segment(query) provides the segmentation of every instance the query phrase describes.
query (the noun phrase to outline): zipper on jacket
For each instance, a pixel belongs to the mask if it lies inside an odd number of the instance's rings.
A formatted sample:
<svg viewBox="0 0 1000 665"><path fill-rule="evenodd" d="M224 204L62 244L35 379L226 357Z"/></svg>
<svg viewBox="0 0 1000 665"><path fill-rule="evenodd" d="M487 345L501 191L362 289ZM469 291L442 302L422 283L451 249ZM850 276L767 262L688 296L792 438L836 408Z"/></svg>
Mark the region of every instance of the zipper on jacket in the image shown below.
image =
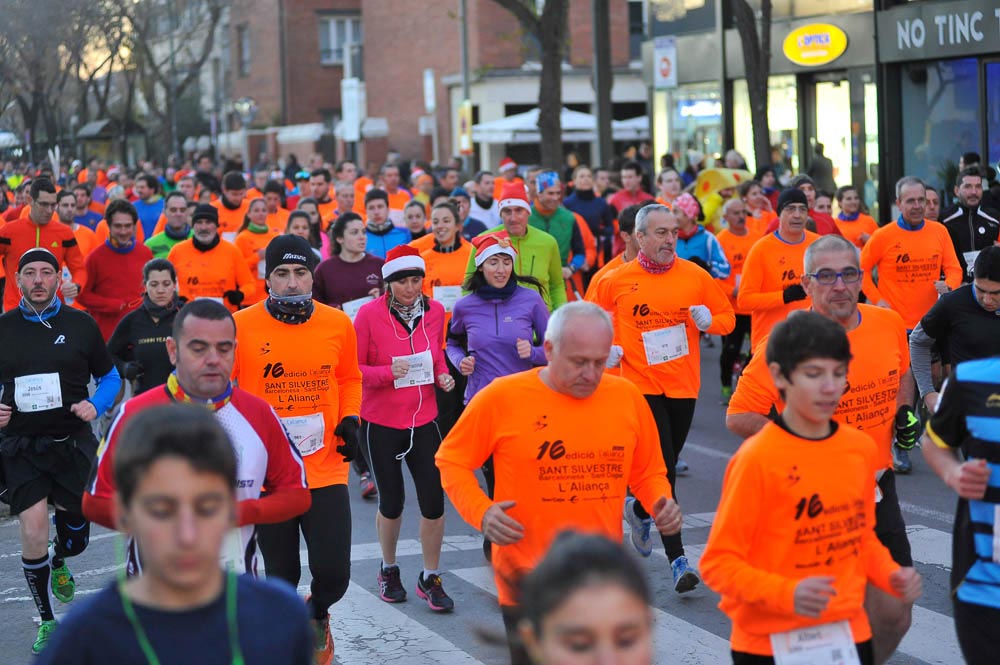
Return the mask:
<svg viewBox="0 0 1000 665"><path fill-rule="evenodd" d="M494 306L495 328L495 334L499 337L499 312L498 314L499 303L494 302Z"/></svg>
<svg viewBox="0 0 1000 665"><path fill-rule="evenodd" d="M970 207L968 218L968 222L970 238L970 242L969 251L975 251L975 242L974 225L973 220L974 212Z"/></svg>

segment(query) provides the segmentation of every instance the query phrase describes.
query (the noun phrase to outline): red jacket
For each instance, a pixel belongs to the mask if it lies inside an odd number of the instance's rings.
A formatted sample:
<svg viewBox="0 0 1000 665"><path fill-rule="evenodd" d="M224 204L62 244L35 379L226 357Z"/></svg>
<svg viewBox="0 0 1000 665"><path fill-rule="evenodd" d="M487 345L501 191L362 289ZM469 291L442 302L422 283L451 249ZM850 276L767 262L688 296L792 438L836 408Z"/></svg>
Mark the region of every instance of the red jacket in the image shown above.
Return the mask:
<svg viewBox="0 0 1000 665"><path fill-rule="evenodd" d="M91 252L86 261L88 279L77 300L95 319L105 341L109 340L119 321L127 314L140 306L144 292L142 274L143 265L153 258L151 250L143 244L136 243L130 252L121 253L112 248L107 241Z"/></svg>

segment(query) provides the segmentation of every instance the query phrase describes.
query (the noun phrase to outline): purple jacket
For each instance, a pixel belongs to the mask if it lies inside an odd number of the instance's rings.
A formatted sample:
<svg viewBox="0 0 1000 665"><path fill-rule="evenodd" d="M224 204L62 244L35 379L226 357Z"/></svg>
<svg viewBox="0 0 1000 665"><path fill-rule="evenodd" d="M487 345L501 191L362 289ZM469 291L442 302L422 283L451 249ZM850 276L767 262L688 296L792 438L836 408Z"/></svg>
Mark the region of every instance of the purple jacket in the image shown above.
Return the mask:
<svg viewBox="0 0 1000 665"><path fill-rule="evenodd" d="M447 354L454 366L458 367L462 359L468 355L474 356L476 362L474 372L469 376L465 396L466 404L478 392L496 378L528 370L535 366L547 364L541 342L544 337L549 315L548 308L541 296L535 290L518 286L513 295L506 299L485 299L473 293L460 299L455 304L447 342ZM532 341L537 338L540 344L534 345L529 359L520 359L516 349L517 338Z"/></svg>

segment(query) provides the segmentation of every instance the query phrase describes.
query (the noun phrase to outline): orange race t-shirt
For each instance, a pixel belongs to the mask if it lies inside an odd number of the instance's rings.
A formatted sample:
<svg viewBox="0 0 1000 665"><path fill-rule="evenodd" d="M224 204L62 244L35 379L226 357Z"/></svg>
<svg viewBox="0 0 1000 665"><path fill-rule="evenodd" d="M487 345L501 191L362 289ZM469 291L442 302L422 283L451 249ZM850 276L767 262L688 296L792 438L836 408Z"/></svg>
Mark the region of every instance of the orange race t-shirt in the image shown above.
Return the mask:
<svg viewBox="0 0 1000 665"><path fill-rule="evenodd" d="M732 620L731 649L756 655L772 655L771 634L848 620L855 642L866 642L872 634L863 603L868 581L894 596L888 577L899 568L874 533L876 450L869 435L842 425L820 442L801 438L770 422L759 433L743 442L727 466L720 503L699 565L706 584L721 595L720 608ZM815 576L833 576L836 593L818 618L806 618L794 612L794 590L801 579Z"/></svg>
<svg viewBox="0 0 1000 665"><path fill-rule="evenodd" d="M865 243L860 239L863 234L871 236L879 227L873 218L863 213L859 213L858 219L853 221L843 220L838 217L834 218L835 223L843 236L859 248L863 247Z"/></svg>
<svg viewBox="0 0 1000 665"><path fill-rule="evenodd" d="M3 310L7 311L17 307L20 297L17 281L14 277L21 256L30 249L42 247L52 252L61 266L68 268L75 283L82 289L87 281L86 262L73 231L68 225L55 221L51 221L43 225L37 225L29 218L21 218L0 227L0 254L7 277L4 291Z"/></svg>
<svg viewBox="0 0 1000 665"><path fill-rule="evenodd" d="M238 209L231 209L220 199L209 203L218 210L219 224L218 230L220 234L231 234L231 236L223 235L223 238L231 242L233 241L238 230L242 225L247 213L249 209L250 199L245 197Z"/></svg>
<svg viewBox="0 0 1000 665"><path fill-rule="evenodd" d="M258 302L266 297L267 293L264 274L266 264L260 253L279 233L271 229L264 233L255 233L246 229L237 235L234 243L244 257L251 274L256 280L256 293L252 296L248 296L242 305L246 306Z"/></svg>
<svg viewBox="0 0 1000 665"><path fill-rule="evenodd" d="M790 312L811 307L810 298L785 304L782 294L785 288L800 283L804 268L805 249L820 236L804 230L804 238L794 245L780 239L777 231L764 236L753 245L745 260L737 300L738 308L751 313L751 349L756 349L760 341L779 322L785 319Z"/></svg>
<svg viewBox="0 0 1000 665"><path fill-rule="evenodd" d="M95 231L85 226L77 224L73 230L74 235L82 254L86 257L101 243L97 238ZM141 229L141 224L136 226Z"/></svg>
<svg viewBox="0 0 1000 665"><path fill-rule="evenodd" d="M220 239L219 244L205 252L198 250L193 243L193 237L176 244L168 255L168 260L176 267L179 295L190 300L202 297L214 299L224 304L232 311L239 309L223 299L225 292L239 289L243 293L245 302L256 294L256 279L252 276L242 253L234 244Z"/></svg>
<svg viewBox="0 0 1000 665"><path fill-rule="evenodd" d="M869 305L859 305L859 324L847 333L853 358L849 366L847 389L834 416L837 421L866 432L876 441L880 468L892 468L891 448L897 395L901 381L909 370L910 359L907 333L901 317L894 311ZM779 413L784 409L784 405L770 375L762 346L745 367L729 403L727 414L755 413L769 417L773 409ZM767 337L761 343L766 345Z"/></svg>
<svg viewBox="0 0 1000 665"><path fill-rule="evenodd" d="M421 254L428 250L432 250L435 244L435 239L433 233L429 233L408 243L408 245L417 249Z"/></svg>
<svg viewBox="0 0 1000 665"><path fill-rule="evenodd" d="M288 219L290 215L290 211L284 208L279 207L275 213L268 213L266 220L266 223L269 228L280 234L284 233L287 227Z"/></svg>
<svg viewBox="0 0 1000 665"><path fill-rule="evenodd" d="M294 325L280 322L268 313L263 302L236 313L237 343L233 377L243 389L267 401L274 409L303 457L310 489L348 483L349 465L335 449L343 443L333 432L344 417L359 417L361 397L361 375L358 363L356 334L348 316L341 311L317 302L307 322Z"/></svg>
<svg viewBox="0 0 1000 665"><path fill-rule="evenodd" d="M734 308L736 314L747 315L751 312L742 309L737 306L737 299L734 294L737 286L741 283L744 264L751 248L761 236L756 235L748 230L746 234L739 236L734 234L728 229L722 229L716 236L730 265L731 270L729 276L719 282Z"/></svg>
<svg viewBox="0 0 1000 665"><path fill-rule="evenodd" d="M613 257L593 275L587 288L585 295L585 300L593 301L593 295L596 294L598 284L610 273L624 264L623 254L618 254Z"/></svg>
<svg viewBox="0 0 1000 665"><path fill-rule="evenodd" d="M622 375L631 381L646 395L665 395L672 398L697 398L700 386L700 333L689 313L690 305L706 305L712 314L712 325L707 329L708 334L725 335L732 331L735 324L735 313L726 295L709 273L691 262L678 257L668 272L660 275L651 275L636 261L629 262L610 274L598 284L593 301L612 315L615 331L615 343L623 347ZM660 355L666 344L672 359L666 360ZM667 328L677 333L672 341L666 342ZM687 347L678 350L677 344Z"/></svg>
<svg viewBox="0 0 1000 665"><path fill-rule="evenodd" d="M746 226L750 233L758 237L766 236L768 227L778 218L774 212L769 210L760 210L757 217L749 213L746 218Z"/></svg>
<svg viewBox="0 0 1000 665"><path fill-rule="evenodd" d="M512 546L493 546L492 558L500 606L517 605L515 587L522 576L539 562L558 533L567 529L603 535L618 543L623 535L621 509L628 488L645 505L654 505L660 497L672 498L655 422L644 398L628 381L605 373L596 391L587 399L577 399L550 389L540 377L541 367L495 380L472 399L436 454L442 485L459 514L473 527L481 528L483 516L493 502L513 501L517 504L506 513L524 526L524 537ZM492 455L496 484L492 501L482 490L474 472Z"/></svg>
<svg viewBox="0 0 1000 665"><path fill-rule="evenodd" d="M426 272L423 282L423 291L425 295L439 301L445 308L445 336L449 328L454 304L449 298L449 290L440 287L459 287L464 283L466 276L466 270L472 250L472 244L461 238L461 246L455 251L443 253L437 251L432 247L420 253L425 262ZM425 237L433 237L432 233Z"/></svg>
<svg viewBox="0 0 1000 665"><path fill-rule="evenodd" d="M921 229L913 231L901 228L898 221L879 228L861 251L861 267L864 273L863 290L870 301L877 304L884 299L901 316L908 330L912 330L939 297L934 283L941 279L942 272L949 287L955 289L962 284L962 270L946 228L938 222L925 220ZM873 268L878 270L878 282L877 287L872 276Z"/></svg>

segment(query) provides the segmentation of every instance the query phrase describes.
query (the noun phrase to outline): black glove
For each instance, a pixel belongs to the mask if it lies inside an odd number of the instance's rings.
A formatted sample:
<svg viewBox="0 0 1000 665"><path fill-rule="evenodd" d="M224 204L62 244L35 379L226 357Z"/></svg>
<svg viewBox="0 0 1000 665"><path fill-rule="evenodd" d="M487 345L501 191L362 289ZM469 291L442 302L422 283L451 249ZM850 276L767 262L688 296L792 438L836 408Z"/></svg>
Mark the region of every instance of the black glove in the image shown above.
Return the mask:
<svg viewBox="0 0 1000 665"><path fill-rule="evenodd" d="M710 267L709 267L708 263L699 257L690 257L689 261L693 263L707 272L711 273Z"/></svg>
<svg viewBox="0 0 1000 665"><path fill-rule="evenodd" d="M895 427L896 445L903 450L911 450L917 445L921 432L920 421L912 407L904 405L898 408L895 420Z"/></svg>
<svg viewBox="0 0 1000 665"><path fill-rule="evenodd" d="M132 381L136 380L142 373L142 366L137 362L131 361L125 363L123 369L123 377L125 380Z"/></svg>
<svg viewBox="0 0 1000 665"><path fill-rule="evenodd" d="M342 439L343 444L335 448L336 452L340 453L346 462L351 462L357 457L359 450L359 425L357 419L353 417L344 417L334 431L334 435Z"/></svg>
<svg viewBox="0 0 1000 665"><path fill-rule="evenodd" d="M236 290L230 290L223 293L224 299L237 308L242 303L244 299L244 295L242 291Z"/></svg>
<svg viewBox="0 0 1000 665"><path fill-rule="evenodd" d="M800 284L794 284L784 289L783 294L783 300L785 304L806 299L807 295L802 285Z"/></svg>

